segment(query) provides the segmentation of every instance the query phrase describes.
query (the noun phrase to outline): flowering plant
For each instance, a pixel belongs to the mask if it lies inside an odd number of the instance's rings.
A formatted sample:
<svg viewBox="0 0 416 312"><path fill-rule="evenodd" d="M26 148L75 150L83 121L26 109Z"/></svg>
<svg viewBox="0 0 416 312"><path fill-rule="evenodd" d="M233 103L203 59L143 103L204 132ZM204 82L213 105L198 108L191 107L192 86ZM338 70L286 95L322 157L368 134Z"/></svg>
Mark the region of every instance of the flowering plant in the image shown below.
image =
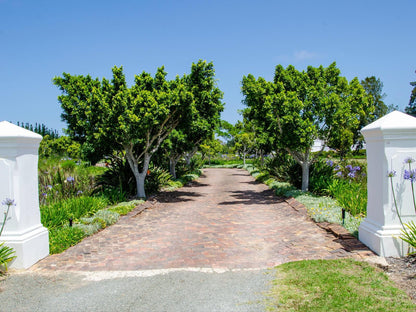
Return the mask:
<svg viewBox="0 0 416 312"><path fill-rule="evenodd" d="M395 194L393 184L393 179L396 175L396 170L390 170L387 175L391 182L391 187L394 204L399 220L402 226L402 235L400 238L407 243L416 250L416 223L412 220L406 223L404 223L400 214L399 211ZM411 185L413 205L416 215L416 201L413 183L416 181L416 169L412 169L411 164L416 161L410 157L409 157L404 160L404 164L408 164L408 171L406 168L404 171L403 178L410 181ZM416 251L407 253L410 254L416 254Z"/></svg>
<svg viewBox="0 0 416 312"><path fill-rule="evenodd" d="M4 243L0 243L0 266L2 266L6 269L4 270L7 271L7 264L15 258L16 258L14 249L4 245ZM4 217L1 229L0 230L0 237L2 233L7 220L8 214L11 206L15 206L16 205L14 201L14 200L7 198L3 201L2 200L2 205L3 205L7 206L7 209L4 213ZM1 272L1 267L0 270Z"/></svg>

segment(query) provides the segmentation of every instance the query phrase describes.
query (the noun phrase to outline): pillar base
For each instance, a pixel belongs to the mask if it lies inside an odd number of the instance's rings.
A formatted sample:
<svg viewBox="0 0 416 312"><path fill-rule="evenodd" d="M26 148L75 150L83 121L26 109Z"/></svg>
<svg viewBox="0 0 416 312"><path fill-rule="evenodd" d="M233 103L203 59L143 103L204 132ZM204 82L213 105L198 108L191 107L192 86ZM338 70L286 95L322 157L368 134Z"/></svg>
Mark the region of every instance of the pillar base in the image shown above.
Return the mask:
<svg viewBox="0 0 416 312"><path fill-rule="evenodd" d="M408 244L400 239L402 227L394 225L392 226L381 226L370 220L367 217L361 224L359 228L359 240L376 253L380 256L385 257L403 257L407 255L408 251Z"/></svg>
<svg viewBox="0 0 416 312"><path fill-rule="evenodd" d="M9 268L22 269L26 269L30 267L37 262L42 259L49 255L49 243L48 230L40 224L38 227L33 228L29 231L21 234L16 234L10 235L6 232L0 239L5 245L14 249L16 258L9 264Z"/></svg>

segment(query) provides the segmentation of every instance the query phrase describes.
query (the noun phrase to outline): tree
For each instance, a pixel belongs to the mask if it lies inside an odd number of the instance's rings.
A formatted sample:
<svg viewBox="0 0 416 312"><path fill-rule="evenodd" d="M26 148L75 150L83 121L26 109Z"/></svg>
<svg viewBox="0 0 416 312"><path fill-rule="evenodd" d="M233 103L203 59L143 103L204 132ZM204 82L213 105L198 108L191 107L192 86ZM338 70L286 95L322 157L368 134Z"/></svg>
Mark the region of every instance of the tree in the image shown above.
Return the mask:
<svg viewBox="0 0 416 312"><path fill-rule="evenodd" d="M328 146L343 151L350 148L353 142L354 134L358 129L361 120L369 115L374 110L369 101L367 94L356 77L349 83L346 78L340 76L340 71L333 62L327 69L322 66L316 68L309 66L306 71L300 72L290 65L285 69L280 65L276 66L273 82L267 82L262 78L256 79L251 75L243 77L242 88L245 103L250 110L246 115L274 138L276 146L286 150L302 166L302 190L307 191L309 182L309 168L319 154L312 154L311 149L316 139L321 139L324 143L323 147Z"/></svg>
<svg viewBox="0 0 416 312"><path fill-rule="evenodd" d="M192 94L187 90L184 79L178 77L171 81L167 81L164 67L158 68L154 77L145 72L135 76L135 84L128 89L122 67L112 67L113 77L111 82L104 78L101 82L88 76L72 76L64 72L62 77L54 77L54 84L58 86L63 93L58 98L64 111L61 118L68 123L68 135L82 143L87 143L104 155L114 150L123 151L136 180L137 192L137 197L145 197L144 183L151 158L164 140L181 121L182 123L192 110L194 103Z"/></svg>
<svg viewBox="0 0 416 312"><path fill-rule="evenodd" d="M410 82L410 84L413 88L411 92L409 103L405 110L406 113L416 117L416 81L412 82Z"/></svg>
<svg viewBox="0 0 416 312"><path fill-rule="evenodd" d="M222 151L223 147L220 141L212 136L213 137L205 139L202 143L199 148L200 148L202 155L202 160L203 158L204 160L207 155L209 161L209 165L211 165L211 158L216 155Z"/></svg>
<svg viewBox="0 0 416 312"><path fill-rule="evenodd" d="M383 100L387 95L383 92L383 84L380 79L374 76L370 76L372 77L367 77L361 81L361 84L369 95L372 103L370 104L374 106L374 111L371 122L380 118L387 114L389 111L389 107L385 104Z"/></svg>
<svg viewBox="0 0 416 312"><path fill-rule="evenodd" d="M188 117L189 122L180 124L171 134L166 142L165 147L168 153L170 171L173 177L176 178L176 172L175 167L178 161L184 156L189 160L195 153L198 150L198 146L205 140L211 138L220 121L220 114L223 110L224 106L221 101L223 94L216 86L215 79L215 73L212 61L209 64L205 61L199 60L196 64L192 64L191 73L185 78L185 82L188 89L192 94L195 102L194 109Z"/></svg>

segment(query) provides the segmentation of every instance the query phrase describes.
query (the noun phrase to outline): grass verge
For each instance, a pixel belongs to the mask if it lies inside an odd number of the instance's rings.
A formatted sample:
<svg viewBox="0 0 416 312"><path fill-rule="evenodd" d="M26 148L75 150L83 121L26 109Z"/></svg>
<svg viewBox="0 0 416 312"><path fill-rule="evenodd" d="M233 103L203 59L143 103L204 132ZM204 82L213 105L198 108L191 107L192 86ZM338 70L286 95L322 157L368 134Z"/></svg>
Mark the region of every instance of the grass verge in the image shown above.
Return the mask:
<svg viewBox="0 0 416 312"><path fill-rule="evenodd" d="M270 290L266 297L266 303L267 311L416 311L416 307L404 292L394 287L394 283L388 279L387 275L379 269L375 268L368 264L350 259L341 259L339 260L309 260L287 263L274 268L272 272L275 276Z"/></svg>

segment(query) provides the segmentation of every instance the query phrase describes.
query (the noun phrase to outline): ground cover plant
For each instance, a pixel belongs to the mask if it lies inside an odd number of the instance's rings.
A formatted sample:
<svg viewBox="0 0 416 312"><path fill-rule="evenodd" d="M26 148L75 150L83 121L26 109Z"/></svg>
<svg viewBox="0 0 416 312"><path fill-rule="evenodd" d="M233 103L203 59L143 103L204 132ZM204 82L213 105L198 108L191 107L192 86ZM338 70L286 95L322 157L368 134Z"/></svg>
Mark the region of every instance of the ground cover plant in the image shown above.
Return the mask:
<svg viewBox="0 0 416 312"><path fill-rule="evenodd" d="M415 311L416 307L403 291L397 289L384 272L366 263L348 259L338 260L309 260L287 263L274 268L270 272L274 277L271 288L267 296L266 305L268 311Z"/></svg>

